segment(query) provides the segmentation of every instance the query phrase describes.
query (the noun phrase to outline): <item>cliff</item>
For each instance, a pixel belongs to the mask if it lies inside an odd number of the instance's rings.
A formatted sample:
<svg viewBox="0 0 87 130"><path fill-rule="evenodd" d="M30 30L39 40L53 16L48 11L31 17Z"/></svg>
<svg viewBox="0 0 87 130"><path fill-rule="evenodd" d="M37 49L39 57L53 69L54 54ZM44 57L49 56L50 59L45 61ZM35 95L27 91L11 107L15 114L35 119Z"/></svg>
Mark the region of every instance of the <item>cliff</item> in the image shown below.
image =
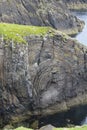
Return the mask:
<svg viewBox="0 0 87 130"><path fill-rule="evenodd" d="M61 0L29 0L1 0L0 3L0 22L15 23L19 24L23 24L39 26L50 26L56 29L64 31L68 34L75 34L82 30L83 26L84 26L84 22L83 22L79 20L74 16L72 16L67 8L65 3Z"/></svg>
<svg viewBox="0 0 87 130"><path fill-rule="evenodd" d="M18 123L26 120L28 118L30 122L34 116L43 116L52 114L68 110L74 106L80 105L87 104L87 48L76 41L71 39L71 38L64 34L51 28L45 28L32 26L28 27L23 28L25 27L21 25L16 25L18 30L15 29L15 25L7 24L0 24L0 27L2 27L2 34L0 40L0 97L0 122L1 126L10 123ZM20 42L19 38L23 38L21 42ZM34 29L31 32L30 28ZM17 41L14 40L17 39Z"/></svg>
<svg viewBox="0 0 87 130"><path fill-rule="evenodd" d="M63 0L67 6L68 8L68 9L72 10L76 10L79 11L77 10L82 11L87 11L87 1L85 0Z"/></svg>
<svg viewBox="0 0 87 130"><path fill-rule="evenodd" d="M20 124L28 121L29 126L38 116L42 117L53 114L68 110L75 106L87 104L87 87L86 89L87 83L87 48L76 41L72 39L65 34L59 31L62 31L68 34L75 34L79 32L84 27L84 22L80 21L76 17L71 15L67 8L68 4L71 10L72 1L63 0L65 1L59 0L12 0L14 1L7 0L1 0L0 3L0 64L0 128L7 124ZM17 23L15 24L5 24L7 23ZM17 25L22 24L24 25Z"/></svg>

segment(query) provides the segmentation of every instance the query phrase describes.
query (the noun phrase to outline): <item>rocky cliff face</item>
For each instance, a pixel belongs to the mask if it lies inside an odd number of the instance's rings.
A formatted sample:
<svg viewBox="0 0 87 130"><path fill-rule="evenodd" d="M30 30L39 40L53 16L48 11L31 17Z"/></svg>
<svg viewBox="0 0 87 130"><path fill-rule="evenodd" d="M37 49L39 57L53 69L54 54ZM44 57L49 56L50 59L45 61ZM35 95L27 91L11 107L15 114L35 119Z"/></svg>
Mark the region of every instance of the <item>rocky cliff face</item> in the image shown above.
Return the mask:
<svg viewBox="0 0 87 130"><path fill-rule="evenodd" d="M74 16L71 15L69 11L65 5L62 0L28 0L15 0L11 1L5 0L1 0L0 5L0 21L3 22L15 23L22 24L34 25L41 26L51 26L57 29L65 31L65 32L70 34L74 33L75 34L83 28L84 23L79 20Z"/></svg>
<svg viewBox="0 0 87 130"><path fill-rule="evenodd" d="M44 115L49 113L50 114L60 111L69 109L72 106L76 105L80 103L84 104L86 100L86 94L85 96L86 90L86 85L87 81L86 78L86 66L87 58L86 49L81 45L64 36L59 35L55 35L55 36L51 38L47 37L46 41L43 41L42 44L40 53L39 58L39 68L37 71L33 81L33 87L34 87L36 91L35 100L37 99L37 107L40 108L40 112ZM35 57L34 61L38 64L38 60L37 62L35 61L36 57ZM30 51L30 54L32 54L33 52ZM34 56L36 51L34 50ZM31 46L34 47L34 45ZM39 44L38 48L40 46Z"/></svg>
<svg viewBox="0 0 87 130"><path fill-rule="evenodd" d="M69 9L72 10L84 10L82 11L87 10L87 0L64 0L64 1Z"/></svg>
<svg viewBox="0 0 87 130"><path fill-rule="evenodd" d="M5 40L3 34L0 38L0 125L1 127L6 124L10 123L17 123L27 120L25 119L30 119L31 122L32 117L43 116L52 114L67 110L76 105L81 104L87 104L87 97L86 99L87 91L87 48L73 40L64 34L60 32L56 31L52 33L52 29L44 37L41 33L39 36L35 35L23 37L26 39L26 44L16 43L12 40ZM69 12L63 4L62 0L56 1L58 0L40 0L30 0L32 1L24 0L17 0L13 1L3 0L0 3L0 21L5 22L9 22L14 23L45 26L51 26L57 29L66 31L67 28L69 35L72 30L75 29L75 33L79 31L84 22L79 21L75 16L71 16ZM16 34L17 37L21 35ZM70 28L71 30L69 33Z"/></svg>
<svg viewBox="0 0 87 130"><path fill-rule="evenodd" d="M45 37L39 36L31 36L27 37L27 41L26 45L24 44L17 44L15 45L11 40L7 47L6 45L7 43L1 39L0 50L0 121L1 125L9 123L10 121L16 123L23 121L30 118L35 115L42 115L42 116L56 113L67 110L70 108L79 104L86 104L87 102L87 48L80 44L63 34L56 32L55 33L52 37L49 33Z"/></svg>
<svg viewBox="0 0 87 130"><path fill-rule="evenodd" d="M10 45L6 47L5 44L6 44L5 42L1 42L0 47L0 81L0 121L1 125L0 126L8 121L14 113L15 115L19 114L19 116L22 112L27 110L27 107L29 110L31 106L29 105L32 99L32 91L30 79L29 68L28 53L29 55L28 49L28 45L17 45L15 46L14 44L10 43Z"/></svg>

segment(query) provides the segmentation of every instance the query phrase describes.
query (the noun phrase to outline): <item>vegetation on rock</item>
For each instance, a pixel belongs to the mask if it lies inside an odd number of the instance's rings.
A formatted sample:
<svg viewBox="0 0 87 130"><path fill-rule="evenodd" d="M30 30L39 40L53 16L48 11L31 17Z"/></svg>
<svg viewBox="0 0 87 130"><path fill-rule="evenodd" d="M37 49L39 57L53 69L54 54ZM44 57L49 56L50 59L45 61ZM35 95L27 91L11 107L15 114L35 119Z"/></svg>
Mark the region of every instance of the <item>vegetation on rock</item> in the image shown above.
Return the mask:
<svg viewBox="0 0 87 130"><path fill-rule="evenodd" d="M87 126L81 126L83 127L77 126L76 127L68 128L56 128L53 130L87 130Z"/></svg>
<svg viewBox="0 0 87 130"><path fill-rule="evenodd" d="M82 29L83 22L78 19L74 16L71 15L69 10L67 9L66 5L69 1L64 0L65 2L64 4L63 0L30 0L31 1L23 0L4 0L6 1L1 0L0 3L0 22L12 23L28 25L41 26L50 26L59 30L66 30L67 32L67 29L71 30L70 33L71 34L73 29L76 30L75 34L79 32L79 30L83 30Z"/></svg>
<svg viewBox="0 0 87 130"><path fill-rule="evenodd" d="M4 9L5 5L6 6L7 8L5 13L0 10L0 22L4 21L5 22L11 22L9 23L0 23L0 36L2 40L0 56L0 96L1 94L0 101L0 108L1 114L0 112L1 128L7 123L11 122L12 123L18 118L14 123L24 122L29 119L29 124L31 119L34 116L41 116L50 115L59 112L65 111L71 108L80 104L87 104L86 96L87 94L87 69L86 65L87 61L87 51L85 47L79 44L70 38L66 35L58 31L59 33L50 27L53 27L64 32L68 34L75 34L79 31L81 31L84 25L84 22L79 20L74 16L72 16L67 8L63 4L61 0L59 1L53 0L46 3L45 1L38 3L37 1L34 8L31 1L27 7L28 2L22 2L22 4L19 0L14 4L7 0L7 7L3 1L0 5ZM63 128L53 128L53 130L86 130L87 126L81 126L83 127ZM19 45L14 48L12 43L26 43L26 39L33 35L32 40L28 42L28 46L24 45ZM33 130L24 127L19 127L14 130ZM15 7L13 11L9 11L9 7ZM19 25L17 24L24 24L35 25L37 26ZM5 43L10 45L6 48L3 47ZM45 37L46 35L46 40L41 37ZM33 125L36 125L37 122L33 123ZM8 13L10 12L15 12L12 14ZM27 15L23 17L23 14L27 14ZM39 27L43 25L47 27ZM24 116L25 114L25 118L19 118ZM9 24L11 23L18 23L16 24ZM13 17L7 17L11 15ZM14 6L17 5L17 8Z"/></svg>
<svg viewBox="0 0 87 130"><path fill-rule="evenodd" d="M19 127L19 128L14 129L16 130L33 130L29 128Z"/></svg>
<svg viewBox="0 0 87 130"><path fill-rule="evenodd" d="M78 126L70 128L64 128L66 127L62 128L54 128L51 130L87 130L87 126L86 125L82 126L80 126L82 127ZM14 129L16 130L33 130L29 128L19 127L19 128Z"/></svg>
<svg viewBox="0 0 87 130"><path fill-rule="evenodd" d="M54 30L50 27L44 27L34 26L22 25L14 24L4 23L0 23L0 35L3 36L5 40L13 40L15 42L21 43L25 43L26 41L25 42L25 37L31 35L38 35L43 36L52 31Z"/></svg>

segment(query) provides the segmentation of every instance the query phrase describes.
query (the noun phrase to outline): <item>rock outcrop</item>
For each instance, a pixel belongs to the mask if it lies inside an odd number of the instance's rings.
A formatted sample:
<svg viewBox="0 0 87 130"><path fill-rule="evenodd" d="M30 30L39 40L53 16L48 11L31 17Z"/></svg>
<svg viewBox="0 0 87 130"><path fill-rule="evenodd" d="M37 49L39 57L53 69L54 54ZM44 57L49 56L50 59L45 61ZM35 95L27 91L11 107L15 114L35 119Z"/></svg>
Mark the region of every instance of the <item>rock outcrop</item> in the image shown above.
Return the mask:
<svg viewBox="0 0 87 130"><path fill-rule="evenodd" d="M30 36L26 37L26 44L16 44L12 41L11 40L7 46L7 41L4 41L1 37L0 52L0 121L1 125L0 126L2 126L2 124L7 124L10 122L17 123L23 121L27 119L31 119L32 116L43 116L52 114L67 110L74 106L81 104L87 104L87 48L73 40L69 37L64 34L55 31L55 33L51 35L49 31L44 37L42 36Z"/></svg>
<svg viewBox="0 0 87 130"><path fill-rule="evenodd" d="M86 47L83 46L78 43L77 43L69 38L66 38L66 36L59 35L55 35L51 38L52 37L47 37L46 41L43 41L42 43L41 50L39 54L35 54L35 53L37 50L36 45L35 44L36 51L28 51L33 55L39 55L38 60L39 61L35 61L36 57L34 59L32 58L33 62L37 63L39 68L38 69L35 78L33 74L34 79L33 82L33 87L34 87L36 91L35 100L37 99L37 101L38 101L36 106L39 108L41 114L42 113L44 115L55 113L59 111L63 111L68 109L73 106L86 103L86 87L87 81L86 79L87 73L86 73L87 53ZM34 47L34 45L30 45L33 47ZM40 47L40 43L39 46L37 45L39 47ZM31 75L32 77L32 72Z"/></svg>
<svg viewBox="0 0 87 130"><path fill-rule="evenodd" d="M63 0L67 6L70 10L76 10L79 11L77 10L83 11L81 10L86 11L87 9L87 1L85 0Z"/></svg>
<svg viewBox="0 0 87 130"><path fill-rule="evenodd" d="M67 8L65 3L61 0L29 0L14 0L10 1L6 0L1 0L0 3L0 21L2 22L13 23L24 24L40 26L51 26L57 29L65 31L68 34L75 34L82 30L84 23L76 18L75 16L72 16Z"/></svg>
<svg viewBox="0 0 87 130"><path fill-rule="evenodd" d="M11 43L10 44L10 45L6 47L5 44L7 43L3 42L0 45L0 123L3 124L2 119L5 123L9 121L11 115L15 113L17 117L17 113L18 114L20 115L22 112L27 110L27 108L30 109L31 105L30 105L32 98L32 91L30 79L29 71L28 52L28 45L16 45L16 46Z"/></svg>
<svg viewBox="0 0 87 130"><path fill-rule="evenodd" d="M10 123L17 123L22 122L29 119L29 122L32 122L32 117L37 119L37 116L41 116L50 115L64 111L66 111L74 106L80 105L87 104L87 47L85 47L61 32L50 30L44 36L43 33L40 35L28 35L26 36L23 34L24 39L26 40L26 44L16 43L12 40L6 39L8 35L7 33L1 36L2 33L0 31L0 128ZM78 20L76 17L71 15L69 11L63 3L62 0L40 0L15 0L11 1L5 0L0 1L0 22L4 22L24 24L32 25L45 26L51 26L57 29L65 31L68 34L76 33L82 29L84 24L83 22ZM21 32L19 35L16 31L15 39L20 37ZM10 32L10 35L14 35L14 33ZM4 30L5 33L5 27Z"/></svg>
<svg viewBox="0 0 87 130"><path fill-rule="evenodd" d="M46 125L48 126L44 126L38 130L54 130L55 128L55 127L51 125Z"/></svg>

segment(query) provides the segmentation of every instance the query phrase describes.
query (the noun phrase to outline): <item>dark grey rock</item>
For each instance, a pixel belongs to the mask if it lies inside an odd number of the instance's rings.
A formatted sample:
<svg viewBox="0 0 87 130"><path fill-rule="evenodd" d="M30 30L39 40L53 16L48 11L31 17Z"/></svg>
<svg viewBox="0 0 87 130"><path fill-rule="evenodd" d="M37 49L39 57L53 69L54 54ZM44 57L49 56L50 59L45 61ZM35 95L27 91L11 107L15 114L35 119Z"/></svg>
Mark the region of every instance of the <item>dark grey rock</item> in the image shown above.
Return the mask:
<svg viewBox="0 0 87 130"><path fill-rule="evenodd" d="M58 32L52 36L48 35L43 38L42 36L31 36L27 37L27 44L16 44L11 42L7 45L9 46L4 46L5 42L1 43L0 58L0 112L0 117L1 121L0 122L3 124L7 124L10 122L16 123L24 121L27 119L31 120L32 116L39 116L39 115L43 116L52 114L68 110L74 106L80 105L87 104L87 77L87 48L73 40L67 36L63 34L59 34Z"/></svg>
<svg viewBox="0 0 87 130"><path fill-rule="evenodd" d="M14 23L23 24L42 26L51 26L57 29L64 30L71 29L71 33L72 31L72 29L78 30L74 33L78 33L79 29L81 31L83 24L84 23L79 20L77 22L77 18L74 16L72 16L67 8L65 3L60 0L40 0L42 1L36 0L19 0L15 0L11 1L5 0L0 2L0 22Z"/></svg>

